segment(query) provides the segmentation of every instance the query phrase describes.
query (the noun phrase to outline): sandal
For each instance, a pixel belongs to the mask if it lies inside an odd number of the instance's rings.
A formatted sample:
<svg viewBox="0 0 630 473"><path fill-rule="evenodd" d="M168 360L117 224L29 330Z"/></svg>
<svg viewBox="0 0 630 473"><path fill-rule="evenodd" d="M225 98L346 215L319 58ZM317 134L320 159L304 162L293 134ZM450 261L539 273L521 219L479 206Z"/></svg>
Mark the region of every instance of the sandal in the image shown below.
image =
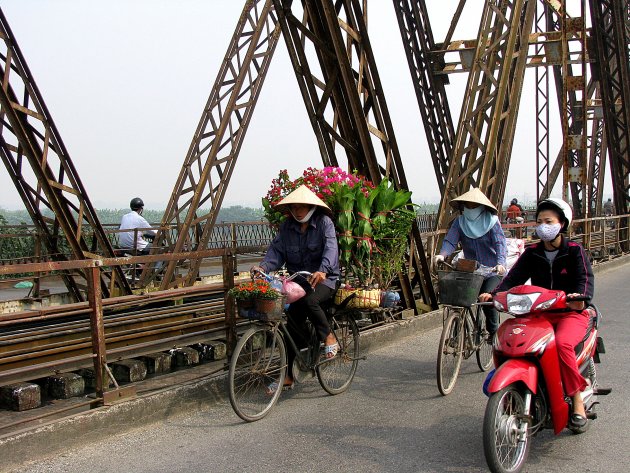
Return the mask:
<svg viewBox="0 0 630 473"><path fill-rule="evenodd" d="M273 382L267 386L266 390L266 394L271 396L275 394L275 393L278 389L279 385L277 382ZM294 383L292 383L287 385L283 385L282 390L283 391L287 391L293 389L294 385Z"/></svg>
<svg viewBox="0 0 630 473"><path fill-rule="evenodd" d="M328 345L324 345L323 355L326 360L330 360L336 357L337 354L340 348L338 343L333 343L335 344Z"/></svg>

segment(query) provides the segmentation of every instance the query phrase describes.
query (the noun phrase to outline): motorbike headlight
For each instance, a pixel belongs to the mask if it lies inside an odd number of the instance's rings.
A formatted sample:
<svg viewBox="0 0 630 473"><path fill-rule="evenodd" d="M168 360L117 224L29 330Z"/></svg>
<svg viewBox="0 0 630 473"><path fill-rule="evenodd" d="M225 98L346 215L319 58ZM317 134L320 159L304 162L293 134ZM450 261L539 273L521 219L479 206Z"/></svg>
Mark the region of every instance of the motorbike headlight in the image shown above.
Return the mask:
<svg viewBox="0 0 630 473"><path fill-rule="evenodd" d="M533 304L536 300L542 293L518 294L512 294L508 293L507 298L508 312L516 315L520 315L525 314L530 312Z"/></svg>
<svg viewBox="0 0 630 473"><path fill-rule="evenodd" d="M554 298L537 305L535 308L535 310L545 310L552 306L552 305L556 302L557 298Z"/></svg>

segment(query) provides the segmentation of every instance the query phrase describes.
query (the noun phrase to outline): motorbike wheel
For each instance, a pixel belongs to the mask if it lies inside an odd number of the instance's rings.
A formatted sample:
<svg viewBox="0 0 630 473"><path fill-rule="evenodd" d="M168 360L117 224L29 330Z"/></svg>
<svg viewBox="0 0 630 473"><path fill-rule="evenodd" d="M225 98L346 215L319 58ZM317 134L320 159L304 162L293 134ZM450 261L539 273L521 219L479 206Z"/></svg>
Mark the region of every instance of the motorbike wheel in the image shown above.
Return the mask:
<svg viewBox="0 0 630 473"><path fill-rule="evenodd" d="M476 315L477 319L476 329L477 333L475 336L479 338L475 341L479 343L476 353L476 358L478 366L484 372L489 370L493 366L492 347L492 340L488 340L488 332L486 326L486 318L481 307L478 306Z"/></svg>
<svg viewBox="0 0 630 473"><path fill-rule="evenodd" d="M464 334L463 318L461 316L459 311L453 311L448 317L444 325L440 341L437 362L437 368L436 373L438 389L442 395L447 395L453 390L460 368L463 354Z"/></svg>
<svg viewBox="0 0 630 473"><path fill-rule="evenodd" d="M491 395L486 407L483 425L483 441L485 458L489 468L494 473L518 473L524 465L528 455L530 436L528 429L529 423L525 418L525 403L523 390L511 385Z"/></svg>

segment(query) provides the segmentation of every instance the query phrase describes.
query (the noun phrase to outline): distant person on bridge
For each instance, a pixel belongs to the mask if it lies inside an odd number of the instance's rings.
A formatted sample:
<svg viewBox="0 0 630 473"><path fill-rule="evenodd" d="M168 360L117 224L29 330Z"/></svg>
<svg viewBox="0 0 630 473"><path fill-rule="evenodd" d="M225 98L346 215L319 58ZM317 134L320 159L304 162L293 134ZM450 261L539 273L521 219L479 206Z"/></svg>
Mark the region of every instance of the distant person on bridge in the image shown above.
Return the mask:
<svg viewBox="0 0 630 473"><path fill-rule="evenodd" d="M454 220L445 238L439 254L434 257L435 263L442 262L447 257L452 254L461 242L464 258L474 260L485 266L495 268L496 273L487 275L480 289L480 293L490 292L498 285L506 271L507 248L506 239L497 215L497 209L479 188L474 188L449 202L451 206L463 213ZM499 324L499 317L497 311L491 306L484 306L483 310L485 314L490 341L498 328Z"/></svg>
<svg viewBox="0 0 630 473"><path fill-rule="evenodd" d="M522 207L518 202L517 198L512 198L510 205L507 209L506 213L506 217L509 223L510 219L514 223L522 223L524 220L525 213Z"/></svg>
<svg viewBox="0 0 630 473"><path fill-rule="evenodd" d="M335 357L339 348L321 304L331 299L334 295L340 274L337 237L334 224L330 217L331 213L330 208L306 186L302 185L288 195L276 205L276 209L287 215L260 265L251 268L252 275L261 270L267 272L278 270L284 265L289 272L306 271L311 272L312 276L302 284L307 290L306 296L291 304L289 308L288 326L292 337L304 347L308 346L308 337L306 327L306 316L311 321L323 346L323 356L330 359ZM291 369L295 355L289 347L288 371L284 386L293 386L293 379Z"/></svg>
<svg viewBox="0 0 630 473"><path fill-rule="evenodd" d="M614 212L614 206L611 198L607 198L609 199L604 203L603 208L604 214L607 218L608 217L612 216Z"/></svg>
<svg viewBox="0 0 630 473"><path fill-rule="evenodd" d="M530 278L533 285L551 289L558 289L571 296L583 295L592 298L594 291L594 278L590 262L581 244L571 241L564 235L571 224L573 212L570 206L563 200L556 198L550 198L539 202L536 213L537 226L536 231L542 242L529 246L520 257L505 278L492 293L507 290L515 286L523 284ZM581 395L587 384L578 369L574 350L585 335L589 323L590 313L584 309L585 305L583 301L573 301L566 304L573 311L565 312L545 312L541 314L553 325L559 357L562 382L565 394L573 399L573 413L570 419L572 426L578 429L585 429L587 424L586 415ZM491 300L493 296L489 293L479 295L479 299L484 302Z"/></svg>
<svg viewBox="0 0 630 473"><path fill-rule="evenodd" d="M119 232L119 246L124 249L136 250L138 255L146 255L150 253L149 241L144 237L153 239L157 232L151 228L150 224L142 215L144 204L141 198L137 197L130 201L131 212L124 215L121 220L119 230L129 230L124 232Z"/></svg>

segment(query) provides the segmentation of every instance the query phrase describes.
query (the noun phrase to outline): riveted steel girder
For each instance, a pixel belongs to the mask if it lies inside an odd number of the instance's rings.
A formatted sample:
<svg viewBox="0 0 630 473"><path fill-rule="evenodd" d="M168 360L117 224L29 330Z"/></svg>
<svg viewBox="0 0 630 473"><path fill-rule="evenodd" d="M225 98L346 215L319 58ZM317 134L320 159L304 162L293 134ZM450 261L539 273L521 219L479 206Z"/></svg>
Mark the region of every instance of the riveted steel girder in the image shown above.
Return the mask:
<svg viewBox="0 0 630 473"><path fill-rule="evenodd" d="M594 39L597 57L597 70L600 83L606 135L613 183L614 203L618 214L627 214L630 210L630 74L630 2L626 0L590 0L590 9L594 31Z"/></svg>
<svg viewBox="0 0 630 473"><path fill-rule="evenodd" d="M448 201L474 187L478 187L487 194L491 201L498 205L502 202L510 159L512 145L528 49L528 37L531 30L535 14L535 2L525 0L501 1L487 0L484 7L478 40L460 116L452 160L438 217L438 228L446 228L452 216L452 211Z"/></svg>
<svg viewBox="0 0 630 473"><path fill-rule="evenodd" d="M85 260L91 253L113 258L113 249L100 223L81 180L31 74L2 10L0 10L0 72L2 79L0 90L0 155L46 247L48 257L57 261L68 259L62 246L66 241L72 258ZM116 267L110 272L101 271L101 284L103 292L106 296L113 292L128 294L132 292L120 268ZM84 300L83 296L72 276L64 275L63 280L74 300ZM87 232L92 233L92 243L88 243Z"/></svg>
<svg viewBox="0 0 630 473"><path fill-rule="evenodd" d="M248 0L245 5L187 154L162 221L163 230L158 231L155 247L165 246L175 253L205 249L207 245L231 176L234 170L238 155L279 38L280 31L271 0ZM187 271L179 277L176 273L177 261L171 261L166 267L160 285L161 289L193 285L198 275L201 259L190 259ZM154 269L146 268L141 278L141 284L147 284L150 279L155 277ZM169 228L176 228L176 234L170 233ZM200 211L205 205L210 210Z"/></svg>
<svg viewBox="0 0 630 473"><path fill-rule="evenodd" d="M448 80L446 75L436 77L435 72L443 61L443 56L431 53L436 48L427 10L425 0L393 0L394 5L412 79L438 184L441 193L443 193L453 146L455 132L445 87Z"/></svg>
<svg viewBox="0 0 630 473"><path fill-rule="evenodd" d="M366 2L361 3L357 0L304 0L300 3L289 0L274 0L285 39L304 101L322 152L324 163L337 163L337 152L345 154L349 166L377 183L385 176L398 188L408 189L407 183L371 46L366 23ZM414 225L411 238L413 254L412 260L423 301L436 308L437 302L430 280L430 274L418 228ZM403 292L407 305L413 307L411 282L401 281ZM308 60L315 54L318 64Z"/></svg>

